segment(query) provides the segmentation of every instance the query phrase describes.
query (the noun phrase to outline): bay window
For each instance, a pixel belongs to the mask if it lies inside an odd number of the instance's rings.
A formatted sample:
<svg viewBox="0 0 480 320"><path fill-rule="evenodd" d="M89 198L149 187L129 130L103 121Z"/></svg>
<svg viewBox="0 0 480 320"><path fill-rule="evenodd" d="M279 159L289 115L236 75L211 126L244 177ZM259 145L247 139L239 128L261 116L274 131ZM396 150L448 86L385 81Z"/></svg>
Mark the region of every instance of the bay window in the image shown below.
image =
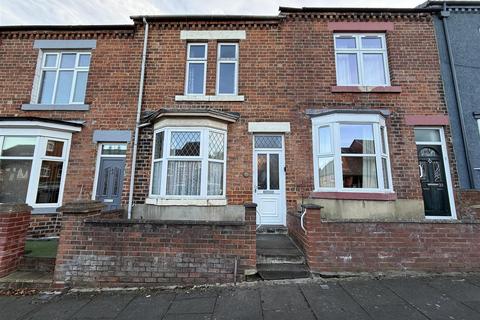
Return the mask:
<svg viewBox="0 0 480 320"><path fill-rule="evenodd" d="M384 34L336 34L334 37L337 85L342 86L389 86L390 84L385 36Z"/></svg>
<svg viewBox="0 0 480 320"><path fill-rule="evenodd" d="M202 127L188 127L184 128L172 127L166 127L155 131L153 157L150 197L155 198L225 198L225 173L226 143L226 131Z"/></svg>
<svg viewBox="0 0 480 320"><path fill-rule="evenodd" d="M61 204L70 142L71 133L54 132L24 129L9 129L0 131L0 203L26 203L35 208L50 207L57 207Z"/></svg>
<svg viewBox="0 0 480 320"><path fill-rule="evenodd" d="M313 131L313 137L315 189L319 191L372 191L387 192L392 191L390 167L385 121L381 115L373 114L357 114L337 113L323 116L319 116L312 119Z"/></svg>

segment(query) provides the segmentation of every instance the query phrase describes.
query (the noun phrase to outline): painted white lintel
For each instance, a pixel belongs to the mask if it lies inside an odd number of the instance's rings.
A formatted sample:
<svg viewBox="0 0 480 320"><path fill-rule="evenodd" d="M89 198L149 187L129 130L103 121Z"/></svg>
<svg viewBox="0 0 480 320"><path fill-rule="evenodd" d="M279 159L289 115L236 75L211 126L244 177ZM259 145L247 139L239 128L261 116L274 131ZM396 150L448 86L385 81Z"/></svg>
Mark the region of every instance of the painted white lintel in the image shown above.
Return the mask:
<svg viewBox="0 0 480 320"><path fill-rule="evenodd" d="M180 36L181 40L242 40L246 39L246 30L181 30Z"/></svg>
<svg viewBox="0 0 480 320"><path fill-rule="evenodd" d="M290 123L288 122L249 122L248 125L248 132L265 132L278 133L282 132L285 133L289 133L290 131Z"/></svg>

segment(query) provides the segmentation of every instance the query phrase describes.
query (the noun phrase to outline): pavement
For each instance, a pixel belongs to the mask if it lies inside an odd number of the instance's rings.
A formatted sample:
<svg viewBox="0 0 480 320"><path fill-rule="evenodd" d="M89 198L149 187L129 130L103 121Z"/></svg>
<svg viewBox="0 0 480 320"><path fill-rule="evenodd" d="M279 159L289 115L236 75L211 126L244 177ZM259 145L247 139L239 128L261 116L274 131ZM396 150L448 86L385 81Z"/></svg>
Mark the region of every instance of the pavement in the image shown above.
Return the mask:
<svg viewBox="0 0 480 320"><path fill-rule="evenodd" d="M0 320L44 319L49 320L72 319L84 320L91 319L140 320L159 319L166 320L221 319L273 319L278 320L287 319L316 320L341 319L355 320L372 319L390 320L404 319L408 320L425 319L480 319L480 274L461 277L403 277L376 279L359 278L341 279L317 279L291 281L246 283L235 286L224 286L170 290L148 290L93 292L54 294L41 293L33 296L0 296Z"/></svg>

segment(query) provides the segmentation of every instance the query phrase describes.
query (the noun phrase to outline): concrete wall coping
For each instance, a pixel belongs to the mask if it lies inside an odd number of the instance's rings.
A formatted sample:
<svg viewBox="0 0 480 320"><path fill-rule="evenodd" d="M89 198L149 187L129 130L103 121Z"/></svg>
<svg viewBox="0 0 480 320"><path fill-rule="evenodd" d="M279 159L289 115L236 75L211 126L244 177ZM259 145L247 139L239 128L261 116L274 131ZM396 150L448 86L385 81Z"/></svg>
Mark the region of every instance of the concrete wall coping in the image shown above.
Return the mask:
<svg viewBox="0 0 480 320"><path fill-rule="evenodd" d="M467 224L480 225L480 221L470 220L464 220L442 219L435 219L413 220L402 220L380 219L341 219L337 220L321 218L321 223L339 223L344 224L344 223L373 224L378 223L401 224L454 224L458 225L463 224Z"/></svg>
<svg viewBox="0 0 480 320"><path fill-rule="evenodd" d="M92 212L104 210L105 206L102 202L98 201L90 200L81 200L79 201L78 201L67 203L57 209L57 212L62 212L65 214L79 214Z"/></svg>
<svg viewBox="0 0 480 320"><path fill-rule="evenodd" d="M255 203L244 203L244 207L247 208L256 208L257 206L257 204Z"/></svg>
<svg viewBox="0 0 480 320"><path fill-rule="evenodd" d="M84 223L88 224L102 226L123 226L146 225L169 225L173 226L178 225L204 225L227 226L241 226L246 224L242 221L223 221L189 220L147 220L131 219L133 220L125 219L86 219Z"/></svg>
<svg viewBox="0 0 480 320"><path fill-rule="evenodd" d="M32 208L28 205L24 203L0 203L0 215L4 214L17 213L28 212L26 211L31 212Z"/></svg>
<svg viewBox="0 0 480 320"><path fill-rule="evenodd" d="M324 207L319 205L313 204L302 204L301 207L307 209L318 209L318 210L323 208Z"/></svg>

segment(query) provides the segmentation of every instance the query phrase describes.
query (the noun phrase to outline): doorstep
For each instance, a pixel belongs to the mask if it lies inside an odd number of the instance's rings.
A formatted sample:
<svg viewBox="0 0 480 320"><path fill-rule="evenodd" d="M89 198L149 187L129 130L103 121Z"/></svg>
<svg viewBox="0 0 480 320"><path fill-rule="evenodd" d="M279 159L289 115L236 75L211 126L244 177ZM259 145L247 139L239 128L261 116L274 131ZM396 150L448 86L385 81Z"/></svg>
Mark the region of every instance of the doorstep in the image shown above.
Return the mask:
<svg viewBox="0 0 480 320"><path fill-rule="evenodd" d="M258 273L263 280L273 280L288 279L309 278L310 276L310 272L305 260L304 255L293 242L288 235L275 233L261 233L257 235L257 269Z"/></svg>

